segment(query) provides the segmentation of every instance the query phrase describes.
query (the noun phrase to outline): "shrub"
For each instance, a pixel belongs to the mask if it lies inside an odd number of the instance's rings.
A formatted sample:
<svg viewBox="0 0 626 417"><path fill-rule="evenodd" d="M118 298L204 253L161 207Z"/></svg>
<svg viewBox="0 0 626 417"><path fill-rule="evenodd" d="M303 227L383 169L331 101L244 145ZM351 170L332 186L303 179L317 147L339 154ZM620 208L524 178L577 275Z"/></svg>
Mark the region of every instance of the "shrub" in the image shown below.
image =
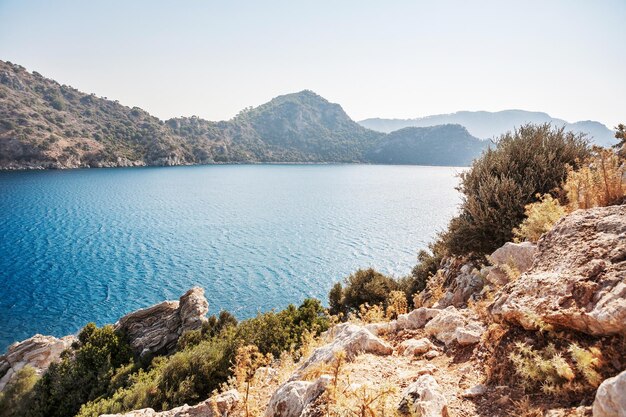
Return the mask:
<svg viewBox="0 0 626 417"><path fill-rule="evenodd" d="M488 149L479 159L475 160L469 171L461 174L461 181L458 189L462 194L461 213L450 222L449 229L444 235L446 249L453 255L470 256L480 259L513 238L513 228L519 225L524 217L524 207L535 201L537 194L555 193L567 176L568 165L578 169L581 162L590 154L584 135L565 132L563 128L553 128L550 124L536 125L527 124L512 132L501 136L495 149Z"/></svg>
<svg viewBox="0 0 626 417"><path fill-rule="evenodd" d="M525 213L526 217L518 227L513 229L513 233L517 241L524 241L537 242L542 235L551 229L558 220L566 214L565 208L561 206L558 200L553 198L549 193L542 196L538 195L539 201L529 204L525 206Z"/></svg>
<svg viewBox="0 0 626 417"><path fill-rule="evenodd" d="M434 243L429 244L429 250L420 250L418 254L418 262L412 269L410 278L401 281L401 286L405 292L410 305L413 304L413 297L418 293L424 290L430 278L436 274L440 266L446 250L444 241L440 235Z"/></svg>
<svg viewBox="0 0 626 417"><path fill-rule="evenodd" d="M331 290L329 296L332 314L355 312L359 311L360 306L366 304L370 306L379 305L386 309L388 297L390 293L399 289L399 284L392 278L384 275L371 268L364 270L360 269L345 279L345 288L338 282Z"/></svg>
<svg viewBox="0 0 626 417"><path fill-rule="evenodd" d="M26 414L26 410L32 398L32 391L38 378L33 367L27 365L16 373L0 394L0 417L21 416Z"/></svg>
<svg viewBox="0 0 626 417"><path fill-rule="evenodd" d="M396 319L399 315L407 313L408 309L408 304L407 300L406 295L403 291L391 291L386 301L387 308L386 309L386 315L388 319Z"/></svg>
<svg viewBox="0 0 626 417"><path fill-rule="evenodd" d="M547 394L560 394L566 391L580 391L590 386L596 388L602 381L602 377L597 371L601 365L602 354L598 349L593 347L589 349L582 348L575 344L571 344L566 350L560 351L551 343L541 349L535 349L524 343L517 342L513 352L509 354L509 358L513 364L516 372L522 379L522 384L528 389L540 386L543 392ZM576 367L571 367L573 362ZM570 354L568 359L566 353Z"/></svg>
<svg viewBox="0 0 626 417"><path fill-rule="evenodd" d="M47 371L37 383L33 390L33 396L27 415L51 417L74 416L80 408L81 404L85 403L107 393L116 369L128 364L132 361L132 352L124 337L115 332L112 326L96 327L94 323L90 323L79 333L77 346L71 351L65 351L60 362L51 364Z"/></svg>
<svg viewBox="0 0 626 417"><path fill-rule="evenodd" d="M292 305L279 312L272 311L234 325L234 319L230 313L221 312L219 318L213 317L203 329L188 336L183 349L168 357L158 357L153 360L150 370L141 370L130 378L130 383L107 398L102 398L84 405L78 415L82 417L94 417L102 414L123 412L129 410L149 407L159 410L169 409L186 403L193 404L207 397L231 376L235 369L246 370L246 366L232 368L237 359L238 348L252 345L256 347L240 350L240 361L246 360L245 354L249 355L256 365L260 363L256 354L261 355L265 358L272 356L277 357L284 351L294 351L314 333L325 331L328 327L328 320L319 300L307 299L297 308Z"/></svg>
<svg viewBox="0 0 626 417"><path fill-rule="evenodd" d="M593 151L593 157L587 161L586 165L577 170L569 168L567 178L563 187L567 195L569 210L584 209L600 206L606 206L620 203L626 195L626 166L618 155L609 150L595 147Z"/></svg>
<svg viewBox="0 0 626 417"><path fill-rule="evenodd" d="M261 314L240 324L237 329L237 339L246 344L255 345L263 355L269 353L277 357L284 351L297 349L303 341L303 335L307 332L319 333L328 329L329 325L328 318L319 300L315 299L307 299L297 308L291 304L285 309L277 313L273 311Z"/></svg>

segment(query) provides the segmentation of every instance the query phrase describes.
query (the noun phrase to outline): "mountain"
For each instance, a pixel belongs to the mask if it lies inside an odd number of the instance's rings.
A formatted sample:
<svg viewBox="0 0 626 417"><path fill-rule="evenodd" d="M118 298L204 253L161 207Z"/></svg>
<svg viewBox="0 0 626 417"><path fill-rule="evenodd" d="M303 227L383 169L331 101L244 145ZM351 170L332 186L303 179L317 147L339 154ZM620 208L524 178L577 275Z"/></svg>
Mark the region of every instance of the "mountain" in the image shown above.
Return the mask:
<svg viewBox="0 0 626 417"><path fill-rule="evenodd" d="M446 128L427 133L416 130L389 135L366 128L353 121L341 107L308 90L280 96L258 107L244 109L231 120L214 122L195 117L181 117L163 121L136 107L127 107L115 101L82 92L11 63L0 61L0 169L97 167L260 162L352 162L454 164L459 161L466 163L476 156L476 145L465 130ZM447 142L464 146L450 146Z"/></svg>
<svg viewBox="0 0 626 417"><path fill-rule="evenodd" d="M464 166L468 165L485 150L490 142L478 139L470 135L466 128L460 125L447 124L429 127L408 127L393 132L387 135L386 139L377 146L369 150L366 154L366 158L372 162L385 164L447 165L452 166Z"/></svg>
<svg viewBox="0 0 626 417"><path fill-rule="evenodd" d="M613 131L601 123L592 121L584 121L569 123L564 120L552 117L546 113L540 112L532 112L521 110L506 110L497 112L477 111L460 111L455 113L435 115L412 119L393 119L371 118L358 122L363 126L376 131L387 133L407 127L425 127L446 124L459 124L467 128L470 134L482 139L493 138L524 124L529 123L544 123L549 122L556 126L564 126L568 130L586 133L591 139L592 143L607 147L616 143Z"/></svg>

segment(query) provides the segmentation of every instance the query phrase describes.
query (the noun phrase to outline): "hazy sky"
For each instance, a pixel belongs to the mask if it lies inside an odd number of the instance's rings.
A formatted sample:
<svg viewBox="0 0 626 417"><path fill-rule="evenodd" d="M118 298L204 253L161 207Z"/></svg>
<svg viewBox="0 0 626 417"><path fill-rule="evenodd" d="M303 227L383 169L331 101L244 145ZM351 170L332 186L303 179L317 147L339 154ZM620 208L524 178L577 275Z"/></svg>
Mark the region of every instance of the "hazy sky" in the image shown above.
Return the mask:
<svg viewBox="0 0 626 417"><path fill-rule="evenodd" d="M601 121L611 127L626 120L626 0L414 1L321 0L251 1L62 0L52 1L0 0L0 57L82 90L143 108L161 118L193 114L212 120L229 119L244 107L261 104L275 96L308 88L340 105L356 120L368 117L413 117L464 110L500 110L514 108L543 111L570 121L591 119Z"/></svg>

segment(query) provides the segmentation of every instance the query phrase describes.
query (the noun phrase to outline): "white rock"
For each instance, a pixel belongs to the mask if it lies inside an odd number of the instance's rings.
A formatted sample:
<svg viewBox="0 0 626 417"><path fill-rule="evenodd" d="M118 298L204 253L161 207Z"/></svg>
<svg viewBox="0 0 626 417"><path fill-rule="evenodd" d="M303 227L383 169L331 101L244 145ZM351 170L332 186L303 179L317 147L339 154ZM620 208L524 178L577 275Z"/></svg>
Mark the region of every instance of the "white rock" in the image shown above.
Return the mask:
<svg viewBox="0 0 626 417"><path fill-rule="evenodd" d="M240 400L239 393L235 390L231 390L223 393L214 398L208 399L193 406L185 405L161 412L156 412L153 408L148 408L136 410L123 414L109 414L99 416L101 417L225 417L231 414L232 411ZM217 415L213 410L217 410Z"/></svg>
<svg viewBox="0 0 626 417"><path fill-rule="evenodd" d="M441 355L441 353L437 350L430 350L423 355L424 358L429 360L432 359L433 359Z"/></svg>
<svg viewBox="0 0 626 417"><path fill-rule="evenodd" d="M421 376L413 383L407 387L402 396L402 399L398 407L398 411L405 415L425 417L448 417L447 405L447 401L435 379L432 375L426 374Z"/></svg>
<svg viewBox="0 0 626 417"><path fill-rule="evenodd" d="M275 391L270 400L265 413L265 417L300 417L307 406L312 403L315 399L320 396L333 378L324 374L314 382L304 381L290 381L285 383Z"/></svg>
<svg viewBox="0 0 626 417"><path fill-rule="evenodd" d="M314 350L312 354L300 367L290 380L297 380L306 369L313 366L334 361L336 354L341 351L345 352L347 360L351 360L360 353L369 353L377 355L389 355L393 353L393 348L386 342L382 340L369 331L365 327L349 323L344 323L334 327L328 334L334 338L331 342Z"/></svg>
<svg viewBox="0 0 626 417"><path fill-rule="evenodd" d="M478 397L484 395L487 391L487 387L483 384L478 384L464 391L462 395L465 398L473 398Z"/></svg>
<svg viewBox="0 0 626 417"><path fill-rule="evenodd" d="M626 417L626 370L616 376L605 380L602 383L597 390L595 399L593 405L593 417Z"/></svg>
<svg viewBox="0 0 626 417"><path fill-rule="evenodd" d="M419 339L409 339L402 342L399 347L399 351L405 356L414 356L423 354L431 350L436 348L431 341L427 338L423 338Z"/></svg>
<svg viewBox="0 0 626 417"><path fill-rule="evenodd" d="M453 306L449 306L433 319L425 325L425 329L428 334L433 336L448 346L455 341L461 345L466 345L478 342L485 329L482 325L475 321L469 319L462 313Z"/></svg>

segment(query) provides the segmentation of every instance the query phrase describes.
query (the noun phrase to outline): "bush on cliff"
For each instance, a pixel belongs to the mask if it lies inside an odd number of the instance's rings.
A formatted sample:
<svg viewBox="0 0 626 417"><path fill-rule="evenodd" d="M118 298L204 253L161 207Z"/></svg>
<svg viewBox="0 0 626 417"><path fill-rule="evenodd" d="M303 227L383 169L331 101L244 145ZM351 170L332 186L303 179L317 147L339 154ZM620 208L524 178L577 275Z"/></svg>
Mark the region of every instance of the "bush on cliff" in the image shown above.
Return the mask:
<svg viewBox="0 0 626 417"><path fill-rule="evenodd" d="M19 370L5 388L3 392L0 392L0 417L21 416L26 415L28 406L32 400L33 389L38 379L34 368L28 365Z"/></svg>
<svg viewBox="0 0 626 417"><path fill-rule="evenodd" d="M179 351L169 357L158 357L153 360L151 367L146 370L141 370L130 378L130 382L111 395L93 401L83 406L78 415L82 417L93 416L108 413L116 413L149 407L159 410L169 409L186 403L193 404L205 399L232 375L232 368L238 348L255 344L262 355L270 354L278 357L282 352L296 350L303 341L303 335L309 333L317 334L328 329L329 323L320 302L314 299L307 299L298 307L291 305L279 312L271 311L243 321L238 324L229 313L220 313L219 318L212 317L202 329L183 336L179 342Z"/></svg>
<svg viewBox="0 0 626 417"><path fill-rule="evenodd" d="M23 401L27 401L24 415L36 417L57 417L72 416L76 414L82 404L107 393L110 387L110 383L117 369L132 362L132 352L129 345L123 337L114 331L112 326L105 326L99 329L91 322L79 333L77 345L63 354L60 362L51 365L34 387L32 393L28 396L23 397Z"/></svg>
<svg viewBox="0 0 626 417"><path fill-rule="evenodd" d="M348 313L358 311L360 306L366 304L371 306L380 305L386 308L387 301L391 292L401 289L399 283L392 278L384 275L371 268L364 270L360 269L355 272L345 279L345 287L340 283L335 284L329 293L330 311L331 314Z"/></svg>
<svg viewBox="0 0 626 417"><path fill-rule="evenodd" d="M448 230L444 235L446 249L451 255L481 257L490 253L513 238L512 230L520 224L525 216L524 207L536 200L536 195L549 193L557 196L560 185L566 180L569 166L577 169L590 154L584 135L565 132L563 128L554 128L550 124L536 125L529 124L500 137L495 148L487 150L479 159L475 160L469 171L462 174L459 189L463 196L460 214L451 221Z"/></svg>

